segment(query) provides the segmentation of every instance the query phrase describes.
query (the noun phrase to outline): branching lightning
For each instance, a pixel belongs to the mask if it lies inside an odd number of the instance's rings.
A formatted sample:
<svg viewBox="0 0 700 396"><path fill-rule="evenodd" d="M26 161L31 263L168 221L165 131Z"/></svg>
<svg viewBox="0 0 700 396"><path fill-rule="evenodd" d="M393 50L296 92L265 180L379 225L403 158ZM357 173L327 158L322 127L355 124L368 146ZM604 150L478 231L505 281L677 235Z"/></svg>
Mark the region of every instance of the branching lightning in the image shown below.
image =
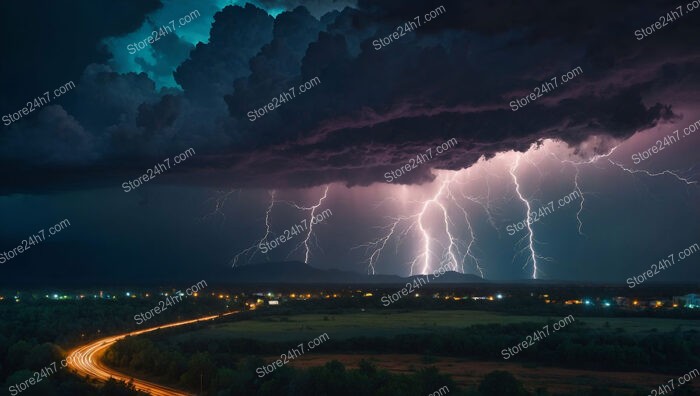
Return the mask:
<svg viewBox="0 0 700 396"><path fill-rule="evenodd" d="M580 197L579 208L576 214L578 225L578 233L583 236L584 234L582 230L583 226L583 223L581 219L581 214L583 210L585 202L585 197L580 187L580 175L579 168L575 166L575 173L574 182L576 191L578 192Z"/></svg>
<svg viewBox="0 0 700 396"><path fill-rule="evenodd" d="M307 264L311 256L311 250L312 236L315 242L316 237L313 231L314 222L312 220L316 214L316 210L321 206L323 202L328 196L329 186L327 185L324 190L323 194L315 205L307 207L302 206L294 202L276 199L276 190L269 191L269 202L265 214L265 234L253 244L235 254L231 261L233 267L237 266L240 260L244 260L248 263L254 258L259 251L261 244L269 242L269 237L273 234L272 229L271 214L276 204L281 203L286 204L294 208L305 212L309 212L308 225L308 230L302 242L289 252L288 257L303 246L305 254L305 261Z"/></svg>
<svg viewBox="0 0 700 396"><path fill-rule="evenodd" d="M683 177L674 171L670 170L664 170L660 172L651 172L646 170L632 169L627 168L623 165L619 163L613 161L609 159L610 163L631 174L641 173L651 177L654 177L666 175L670 175L682 182L689 185L698 183L697 181L693 181Z"/></svg>
<svg viewBox="0 0 700 396"><path fill-rule="evenodd" d="M535 241L534 232L530 221L525 222L528 231L527 238L528 242L526 247L529 251L528 258L525 265L529 263L533 266L532 277L533 279L537 279L538 265L537 259L541 257L535 252ZM518 154L512 166L510 167L509 171L515 185L515 191L518 197L525 205L527 212L526 219L529 219L532 210L530 202L522 194L519 181L517 177L516 172L519 167L521 158L522 158L523 154Z"/></svg>
<svg viewBox="0 0 700 396"><path fill-rule="evenodd" d="M410 261L410 276L420 266L420 273L428 273L432 268L433 261L437 259L451 270L465 273L464 264L467 258L473 261L477 272L483 277L484 273L479 261L473 253L473 249L476 238L467 209L461 203L458 198L452 190L457 174L455 173L441 181L438 189L431 198L421 201L414 201L418 208L410 215L387 217L390 223L379 228L384 232L381 236L374 240L354 247L353 249L363 248L367 257L368 273L375 274L377 263L390 240L394 239L398 250L398 246L406 236L412 233L416 235L419 241L419 251ZM450 214L450 202L460 210L464 218L469 236L468 242L460 239L455 230L456 225ZM444 242L432 233L429 226L430 212L437 209L441 232L444 232ZM481 205L477 200L462 193L461 197Z"/></svg>
<svg viewBox="0 0 700 396"><path fill-rule="evenodd" d="M581 198L576 216L578 224L578 233L583 236L583 223L581 216L585 202L585 195L580 187L580 166L593 164L602 159L607 159L609 163L619 168L628 173L633 174L641 173L651 177L655 177L669 175L686 184L696 184L697 182L681 176L675 171L669 170L665 170L658 172L651 172L646 170L632 169L626 167L620 163L608 158L618 149L619 145L615 145L611 150L604 154L594 155L590 159L581 161L565 160L558 157L553 153L549 153L562 162L573 166L575 170L574 181L575 190L578 191Z"/></svg>
<svg viewBox="0 0 700 396"><path fill-rule="evenodd" d="M225 221L226 217L223 209L230 195L239 190L235 189L231 189L227 191L217 191L214 197L207 200L215 200L215 206L213 211L203 216L200 220L206 220L212 217L220 217L222 223Z"/></svg>
<svg viewBox="0 0 700 396"><path fill-rule="evenodd" d="M363 247L365 251L369 255L366 261L368 268L368 273L374 275L376 268L375 266L388 242L394 235L399 224L404 221L409 219L411 217L387 217L392 221L388 226L378 227L382 230L386 230L386 233L381 237L375 240L352 248L351 250ZM400 242L401 235L399 235L399 240L396 242L398 251L398 245Z"/></svg>
<svg viewBox="0 0 700 396"><path fill-rule="evenodd" d="M431 273L439 265L450 270L465 273L469 271L484 277L486 272L479 257L477 239L479 223L474 222L473 210L478 210L485 226L487 221L501 236L497 220L501 214L493 215L493 196L502 193L493 194L491 182L486 176L482 195L468 193L470 186L474 187L474 180L462 177L471 175L472 168L459 171L440 171L428 195L420 200L407 200L401 195L389 195L373 206L376 212L383 203L393 203L392 208L405 207L396 204L410 204L409 209L385 217L387 223L378 227L379 237L350 249L361 249L364 253L368 274L376 274L380 261L386 260L387 251L392 243L396 248L396 256L399 256L399 248L409 238L411 252L406 262L410 275ZM523 181L530 168L539 174L540 185L547 180L546 168L540 168L541 161L535 162L539 152L573 168L573 186L580 199L576 213L578 235L585 236L583 219L586 197L596 196L592 191L584 191L583 166L603 164L608 167L608 163L630 174L643 174L650 177L670 176L687 185L698 183L674 170L650 171L629 168L611 159L620 145L615 146L605 153L597 154L585 159L579 154L569 152L570 158L560 158L555 152L564 150L559 141L544 141L532 146L528 151L503 153L494 163L499 165L499 177L511 177L514 188L514 195L526 210L525 234L517 243L515 258L524 258L523 270L532 266L529 276L533 279L546 275L542 268L542 262L550 259L538 253L541 243L537 238L531 217L537 191L526 187ZM276 199L275 191L271 191L265 217L265 233L256 243L237 253L232 260L233 266L243 259L251 260L257 254L260 244L269 241L272 231L271 215L276 204L282 203L304 213L308 225L301 234L302 240L287 254L287 258L299 251L303 252L304 262L308 263L317 246L320 250L314 228L314 218L328 197L329 189L327 184L313 205L305 206L289 201ZM213 212L206 216L224 216L222 209L233 190L221 193L216 199L216 206ZM488 170L482 168L477 175L482 178ZM504 190L503 196L512 196ZM512 189L508 183L503 188ZM402 188L418 188L416 185ZM523 190L530 192L528 197Z"/></svg>
<svg viewBox="0 0 700 396"><path fill-rule="evenodd" d="M321 206L323 202L327 197L329 189L329 185L326 185L323 194L315 205L308 207L302 207L297 204L289 202L288 203L297 209L310 212L308 220L308 231L304 240L297 245L287 256L288 257L302 246L304 247L305 255L304 263L308 263L309 262L311 250L309 245L309 241L313 233L314 218L316 210Z"/></svg>
<svg viewBox="0 0 700 396"><path fill-rule="evenodd" d="M453 197L450 192L450 197L452 198L455 205L460 209L463 214L469 235L469 242L466 247L465 255L470 258L471 258L474 263L476 269L482 278L484 277L484 273L478 258L473 255L472 251L476 238L468 211L464 208L454 196ZM462 192L462 197L480 205L482 204L473 197L468 196ZM484 207L490 222L495 229L495 223L491 222L493 220L487 207ZM464 267L462 264L462 272L464 272ZM462 263L465 262L463 258Z"/></svg>
<svg viewBox="0 0 700 396"><path fill-rule="evenodd" d="M569 164L573 166L575 171L574 182L575 189L579 194L580 197L579 208L576 214L576 217L578 225L578 234L584 236L583 229L583 222L581 218L585 202L585 195L580 186L581 185L580 178L580 166L593 164L600 160L600 159L607 158L612 155L619 146L613 146L607 153L594 155L590 159L583 161L579 161L565 160L560 158L552 152L549 153L563 163Z"/></svg>
<svg viewBox="0 0 700 396"><path fill-rule="evenodd" d="M641 173L651 177L657 177L667 175L674 177L675 179L688 185L697 183L697 182L681 176L676 171L670 170L665 170L658 172L652 172L645 170L627 168L619 162L614 161L609 157L618 149L619 145L615 145L611 150L604 154L594 155L590 159L581 161L564 160L551 153L552 155L563 163L571 164L575 170L574 181L574 185L581 198L576 216L578 224L578 233L583 236L583 223L581 216L585 202L585 195L580 187L581 183L580 178L580 166L593 164L602 159L607 159L609 163L619 168L628 173L633 174Z"/></svg>
<svg viewBox="0 0 700 396"><path fill-rule="evenodd" d="M266 230L265 233L257 242L236 254L231 261L233 267L235 267L239 259L243 258L247 258L248 263L255 256L259 249L259 245L267 241L267 239L271 234L271 226L270 217L273 209L276 202L275 197L276 192L273 190L269 191L270 199L269 204L266 211L265 218L265 226Z"/></svg>

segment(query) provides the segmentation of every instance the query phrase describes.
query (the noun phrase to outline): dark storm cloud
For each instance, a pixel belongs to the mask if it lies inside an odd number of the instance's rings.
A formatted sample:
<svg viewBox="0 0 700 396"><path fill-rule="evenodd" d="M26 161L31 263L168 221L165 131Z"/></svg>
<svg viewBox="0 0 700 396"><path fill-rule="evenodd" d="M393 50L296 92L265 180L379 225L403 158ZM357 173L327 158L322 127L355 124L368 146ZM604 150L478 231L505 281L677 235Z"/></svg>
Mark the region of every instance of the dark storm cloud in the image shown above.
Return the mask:
<svg viewBox="0 0 700 396"><path fill-rule="evenodd" d="M157 103L153 105L144 103L139 106L139 111L136 122L137 126L145 128L146 130L156 132L172 125L176 119L179 113L179 109L181 105L181 101L179 97L171 95L166 95Z"/></svg>
<svg viewBox="0 0 700 396"><path fill-rule="evenodd" d="M180 169L191 174L167 175L182 181L263 186L310 186L334 181L364 185L383 181L383 173L403 165L409 158L454 137L460 144L421 169L401 179L402 184L431 180L430 168L460 169L503 150L523 150L542 138L558 138L575 145L593 134L623 139L674 114L663 93L672 90L683 97L698 90L698 80L675 70L695 69L700 62L690 39L698 34L697 15L690 15L642 42L635 40L633 30L651 23L667 11L668 4L620 2L613 5L600 1L571 5L540 1L525 5L487 2L438 2L360 1L357 7L332 12L319 19L302 6L273 19L253 6L226 8L215 16L209 43L200 43L174 74L183 91L158 90L144 74L116 74L105 66L93 65L86 70L77 90L66 97L65 112L53 111L65 119L76 145L74 153L64 152L45 161L31 153L32 147L47 147L57 136L42 136L38 124L21 122L0 138L0 144L11 148L0 150L1 164L30 170L32 175L48 174L43 182L62 180L79 166L87 183L106 183L118 175L194 146L198 158ZM514 98L527 95L536 85L580 66L584 73L568 83L514 113L507 104ZM275 96L317 76L322 83L252 123L245 112L265 106ZM445 13L377 51L371 41L391 34L395 27L444 4ZM96 169L110 169L97 181L90 176ZM22 130L35 130L22 138Z"/></svg>
<svg viewBox="0 0 700 396"><path fill-rule="evenodd" d="M235 7L227 7L215 15L215 19L210 34L210 38L207 44L200 43L190 54L189 59L179 66L174 74L175 79L184 90L186 96L195 101L208 103L215 102L223 103L223 97L233 91L233 80L246 76L250 73L249 62L272 37L274 19L265 12L248 4L245 8Z"/></svg>
<svg viewBox="0 0 700 396"><path fill-rule="evenodd" d="M83 164L88 164L98 156L95 150L95 138L90 134L70 115L60 106L50 105L29 122L21 129L15 128L7 132L0 147L0 157L19 162L25 162L40 166L47 166ZM52 131L50 135L46 136L46 130Z"/></svg>
<svg viewBox="0 0 700 396"><path fill-rule="evenodd" d="M354 7L358 1L355 0L259 0L254 1L266 9L283 9L290 10L295 8L298 6L304 6L311 14L320 19L324 15L334 10L342 9L346 7Z"/></svg>
<svg viewBox="0 0 700 396"><path fill-rule="evenodd" d="M146 14L162 6L158 0L136 0L126 1L100 0L80 0L65 2L58 2L50 0L34 1L0 1L0 24L2 31L0 38L3 60L0 64L0 106L4 114L24 105L29 98L80 76L88 63L108 61L109 53L100 46L102 38L124 34L137 28L143 23Z"/></svg>
<svg viewBox="0 0 700 396"><path fill-rule="evenodd" d="M154 59L154 63L152 64L142 57L136 56L135 61L142 69L145 73L152 73L157 79L171 77L173 73L172 66L181 59L186 59L188 55L193 48L193 45L185 41L175 34L172 34L160 37L158 41L154 42L152 45L153 50L148 52ZM154 31L158 30L158 27L154 27Z"/></svg>

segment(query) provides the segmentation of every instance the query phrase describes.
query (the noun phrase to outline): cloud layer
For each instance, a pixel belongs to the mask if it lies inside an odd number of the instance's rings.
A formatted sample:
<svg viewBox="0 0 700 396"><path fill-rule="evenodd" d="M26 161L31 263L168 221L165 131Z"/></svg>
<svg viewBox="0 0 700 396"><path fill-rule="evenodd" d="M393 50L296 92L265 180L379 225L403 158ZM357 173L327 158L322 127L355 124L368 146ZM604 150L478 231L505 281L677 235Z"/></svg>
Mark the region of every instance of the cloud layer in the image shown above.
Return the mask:
<svg viewBox="0 0 700 396"><path fill-rule="evenodd" d="M420 183L432 179L431 169L459 169L468 167L481 157L509 150L523 150L543 138L556 138L575 146L593 135L621 140L674 115L674 104L697 93L700 56L689 37L698 37L698 15L690 14L642 41L635 40L634 30L652 23L668 11L662 2L650 3L641 10L637 3L596 1L574 6L541 1L526 5L493 5L491 1L436 2L362 1L350 8L343 4L328 12L314 3L290 9L274 18L252 5L226 7L214 16L208 43L198 43L184 63L170 65L180 89L160 89L144 74L114 72L101 58L87 59L76 89L0 133L0 163L3 192L112 185L192 146L197 156L163 178L172 182L265 187L304 187L336 182L359 186L384 181L383 173L401 166L417 154L455 137L459 145L399 180L403 183ZM373 41L443 5L444 13L378 50ZM508 106L511 100L524 97L557 75L560 87L515 112ZM245 114L264 105L295 86L297 96L252 123ZM102 37L137 26L149 8L136 11L131 21L113 27L111 33L96 29L88 35L95 44ZM173 35L172 42L155 49L161 51L158 66L168 65L170 52L184 50ZM578 66L584 72L565 85L559 77ZM297 87L317 76L322 82L302 95ZM21 100L2 100L3 105L23 105ZM66 81L44 85L42 92ZM18 110L8 107L3 115Z"/></svg>

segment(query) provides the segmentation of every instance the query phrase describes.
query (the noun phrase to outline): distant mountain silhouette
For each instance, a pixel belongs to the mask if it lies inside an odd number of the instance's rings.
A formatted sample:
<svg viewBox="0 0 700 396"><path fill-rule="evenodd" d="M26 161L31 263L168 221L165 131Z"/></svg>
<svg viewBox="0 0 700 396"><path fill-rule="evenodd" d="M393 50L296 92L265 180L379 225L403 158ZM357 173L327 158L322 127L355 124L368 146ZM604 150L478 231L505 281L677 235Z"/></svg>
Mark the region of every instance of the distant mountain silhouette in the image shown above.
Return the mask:
<svg viewBox="0 0 700 396"><path fill-rule="evenodd" d="M229 274L222 274L221 280L236 283L254 283L295 284L305 283L322 284L403 284L421 276L414 276L405 278L395 275L370 275L333 269L329 270L319 269L298 261L291 261L287 262L276 262L252 264L233 268ZM449 271L437 277L429 275L430 283L450 284L459 283L483 283L488 282L477 276Z"/></svg>

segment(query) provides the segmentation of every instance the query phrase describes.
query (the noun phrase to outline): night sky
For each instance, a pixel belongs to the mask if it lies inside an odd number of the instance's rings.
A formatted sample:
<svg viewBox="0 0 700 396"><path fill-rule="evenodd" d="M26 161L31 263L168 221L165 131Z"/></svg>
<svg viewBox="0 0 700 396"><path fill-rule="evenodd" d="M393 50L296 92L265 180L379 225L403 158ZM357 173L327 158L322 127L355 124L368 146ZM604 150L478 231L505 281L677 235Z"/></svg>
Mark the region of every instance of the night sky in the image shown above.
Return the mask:
<svg viewBox="0 0 700 396"><path fill-rule="evenodd" d="M160 1L1 2L2 55L0 63L0 114L13 115L36 97L73 81L76 87L9 125L0 125L0 254L13 249L30 236L67 218L71 226L0 265L2 285L38 282L153 281L204 278L209 274L226 274L231 266L297 259L319 268L404 276L432 271L439 266L499 281L524 279L602 281L621 285L659 260L700 242L700 137L700 107L700 10L687 11L686 2L648 1L525 2L364 0ZM696 282L700 275L700 251L659 274L654 280ZM265 254L258 247L327 209L333 214ZM122 186L168 158L172 167L127 193ZM173 20L177 29L132 54L127 48ZM511 236L508 228L551 202L554 210ZM295 96L251 122L249 112L263 107L295 86ZM433 157L397 177L386 177L429 150ZM653 25L663 16L667 24L641 39L635 31ZM543 94L516 108L511 102L533 92ZM194 154L175 166L172 159L192 147ZM662 150L635 160L634 155L660 144ZM406 33L380 46L375 40L392 35L396 31ZM665 16L680 5L684 14L674 20ZM197 16L181 27L178 20L196 10ZM557 87L544 92L543 83L557 78ZM299 86L316 78L314 86L301 94ZM403 31L418 16L420 27ZM424 15L436 10L434 19L426 21ZM559 198L574 197L559 208ZM577 76L563 83L568 71Z"/></svg>

